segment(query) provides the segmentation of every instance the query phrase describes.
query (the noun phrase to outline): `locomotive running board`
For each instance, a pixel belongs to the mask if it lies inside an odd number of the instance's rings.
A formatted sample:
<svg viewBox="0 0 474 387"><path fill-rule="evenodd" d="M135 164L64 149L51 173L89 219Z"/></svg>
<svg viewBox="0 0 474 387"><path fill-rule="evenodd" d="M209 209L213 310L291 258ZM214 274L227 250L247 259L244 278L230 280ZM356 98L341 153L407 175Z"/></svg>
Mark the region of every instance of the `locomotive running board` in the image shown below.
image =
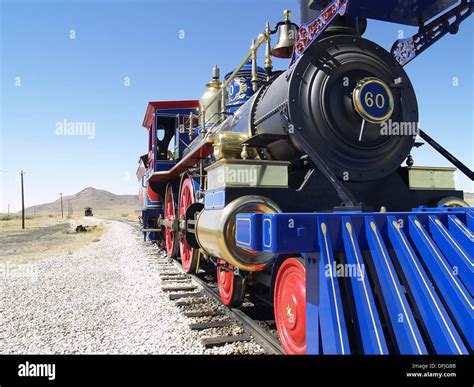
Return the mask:
<svg viewBox="0 0 474 387"><path fill-rule="evenodd" d="M237 246L247 249L289 255L301 255L306 259L306 342L308 354L348 354L352 353L371 354L467 354L474 349L474 331L472 327L474 316L473 296L474 292L474 208L439 208L435 209L419 209L404 213L366 213L360 212L285 214L237 214L236 233Z"/></svg>
<svg viewBox="0 0 474 387"><path fill-rule="evenodd" d="M205 158L212 154L213 150L213 142L209 140L203 140L198 146L190 151L180 162L173 166L170 170L166 171L155 172L150 176L149 181L166 181L178 176L192 166L195 165Z"/></svg>

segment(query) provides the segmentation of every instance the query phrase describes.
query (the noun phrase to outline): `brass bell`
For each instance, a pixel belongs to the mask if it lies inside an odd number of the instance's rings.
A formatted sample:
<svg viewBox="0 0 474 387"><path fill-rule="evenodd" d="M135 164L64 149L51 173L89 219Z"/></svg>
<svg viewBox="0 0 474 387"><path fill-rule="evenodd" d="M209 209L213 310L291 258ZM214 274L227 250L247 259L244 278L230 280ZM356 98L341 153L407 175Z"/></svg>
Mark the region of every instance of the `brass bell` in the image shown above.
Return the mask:
<svg viewBox="0 0 474 387"><path fill-rule="evenodd" d="M281 58L291 58L296 41L298 29L297 25L291 22L290 19L291 12L288 10L284 10L285 21L279 22L277 26L279 37L277 44L272 49L271 53L274 57Z"/></svg>

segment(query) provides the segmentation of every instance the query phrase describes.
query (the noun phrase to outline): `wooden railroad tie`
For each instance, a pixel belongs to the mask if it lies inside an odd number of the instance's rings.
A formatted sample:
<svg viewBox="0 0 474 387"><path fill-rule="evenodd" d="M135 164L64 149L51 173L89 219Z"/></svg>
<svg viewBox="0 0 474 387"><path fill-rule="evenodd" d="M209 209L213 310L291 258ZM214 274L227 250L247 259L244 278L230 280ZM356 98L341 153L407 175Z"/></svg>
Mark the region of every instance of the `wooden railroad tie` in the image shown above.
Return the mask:
<svg viewBox="0 0 474 387"><path fill-rule="evenodd" d="M190 292L188 293L181 293L171 294L169 295L169 299L172 301L177 300L183 298L191 297L202 296L202 293L200 292L190 293Z"/></svg>
<svg viewBox="0 0 474 387"><path fill-rule="evenodd" d="M209 317L222 316L223 314L221 311L209 310L205 311L191 311L185 312L183 313L185 317L191 318L198 317Z"/></svg>
<svg viewBox="0 0 474 387"><path fill-rule="evenodd" d="M165 273L160 273L160 277L162 278L173 277L192 278L191 277L186 275L186 274L178 272L169 272Z"/></svg>
<svg viewBox="0 0 474 387"><path fill-rule="evenodd" d="M162 277L161 280L164 281L173 281L180 282L187 281L191 281L191 279L190 278L182 277Z"/></svg>
<svg viewBox="0 0 474 387"><path fill-rule="evenodd" d="M235 322L228 320L224 321L213 321L209 322L195 323L189 324L189 328L192 330L202 330L212 328L216 328L225 327L233 325L235 325Z"/></svg>
<svg viewBox="0 0 474 387"><path fill-rule="evenodd" d="M201 304L205 302L206 300L207 299L200 297L202 298L198 298L191 300L188 301L184 300L179 300L174 304L177 306L189 306L197 304Z"/></svg>
<svg viewBox="0 0 474 387"><path fill-rule="evenodd" d="M162 291L166 292L181 291L191 291L197 289L197 286L193 285L186 285L188 286L170 287L162 287Z"/></svg>
<svg viewBox="0 0 474 387"><path fill-rule="evenodd" d="M228 336L210 337L206 337L201 339L202 344L207 348L218 346L221 346L229 343L240 342L244 342L252 340L251 336L247 334L240 334L242 335Z"/></svg>

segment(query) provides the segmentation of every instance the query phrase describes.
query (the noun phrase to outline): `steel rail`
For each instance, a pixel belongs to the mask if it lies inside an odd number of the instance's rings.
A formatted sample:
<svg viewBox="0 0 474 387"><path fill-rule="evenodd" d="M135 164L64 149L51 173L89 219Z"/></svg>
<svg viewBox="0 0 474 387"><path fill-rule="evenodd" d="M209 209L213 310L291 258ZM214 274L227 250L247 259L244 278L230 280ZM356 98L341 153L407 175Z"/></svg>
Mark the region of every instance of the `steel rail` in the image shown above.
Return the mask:
<svg viewBox="0 0 474 387"><path fill-rule="evenodd" d="M241 310L236 308L232 308L222 304L220 297L216 290L209 285L195 274L186 273L182 270L182 266L174 259L167 258L180 272L192 278L202 289L206 295L220 306L222 306L225 314L229 317L241 323L244 329L247 333L251 334L255 342L261 346L267 354L277 355L284 354L282 347L278 339L259 325L255 320L250 317ZM121 222L136 228L139 231L141 231L137 222L124 219L116 219L108 217L100 217L103 219ZM157 250L162 251L162 249L155 245Z"/></svg>
<svg viewBox="0 0 474 387"><path fill-rule="evenodd" d="M236 308L232 308L222 304L220 297L216 291L196 275L192 274L187 274L196 282L201 286L204 292L218 304L223 306L225 314L241 323L246 331L252 335L256 343L257 343L264 349L267 354L284 354L279 340L259 325L256 321L251 318L241 310ZM179 270L182 271L181 265L175 260L171 260Z"/></svg>

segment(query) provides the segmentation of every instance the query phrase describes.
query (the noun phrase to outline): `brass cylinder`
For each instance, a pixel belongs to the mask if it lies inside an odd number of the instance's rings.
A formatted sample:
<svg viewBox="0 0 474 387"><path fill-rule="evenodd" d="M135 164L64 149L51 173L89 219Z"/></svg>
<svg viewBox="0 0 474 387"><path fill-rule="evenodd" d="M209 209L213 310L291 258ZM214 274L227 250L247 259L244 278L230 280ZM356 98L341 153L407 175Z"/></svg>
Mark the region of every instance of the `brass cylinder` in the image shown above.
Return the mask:
<svg viewBox="0 0 474 387"><path fill-rule="evenodd" d="M213 138L214 140L214 156L216 161L224 158L229 159L237 159L241 158L242 146L242 142L246 141L249 137L247 133L243 133L227 131L218 132ZM257 152L253 149L248 149L249 158L257 158L258 156Z"/></svg>
<svg viewBox="0 0 474 387"><path fill-rule="evenodd" d="M255 252L239 248L236 244L235 234L236 228L236 214L241 213L276 213L281 212L276 203L269 199L259 196L252 195L240 197L231 202L224 209L205 209L197 216L196 233L197 239L202 249L209 255L224 260L233 266L246 271L257 271L262 270L267 262L274 258L274 254L267 252Z"/></svg>

